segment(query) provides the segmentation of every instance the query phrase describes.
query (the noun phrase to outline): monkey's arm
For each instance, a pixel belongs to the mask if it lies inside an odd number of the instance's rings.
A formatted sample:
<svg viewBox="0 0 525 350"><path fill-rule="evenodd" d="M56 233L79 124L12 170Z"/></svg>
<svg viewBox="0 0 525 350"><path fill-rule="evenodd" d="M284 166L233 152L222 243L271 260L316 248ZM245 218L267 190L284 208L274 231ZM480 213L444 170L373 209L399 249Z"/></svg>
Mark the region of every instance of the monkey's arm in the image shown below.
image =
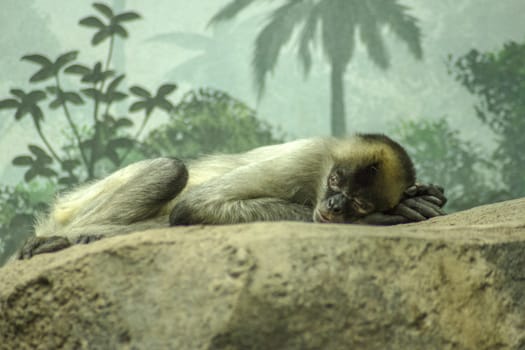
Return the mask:
<svg viewBox="0 0 525 350"><path fill-rule="evenodd" d="M447 200L444 194L444 188L431 184L416 184L406 190L400 203L391 210L383 213L374 213L362 218L355 223L361 224L380 225L392 225L422 221L437 216L446 215L442 208L446 204Z"/></svg>
<svg viewBox="0 0 525 350"><path fill-rule="evenodd" d="M284 220L299 221L312 221L312 207L290 202L282 199L269 197L246 199L218 200L211 200L207 199L199 200L200 197L191 197L191 199L182 199L175 206L170 215L170 225L217 224L230 224L251 222L258 221L280 221Z"/></svg>
<svg viewBox="0 0 525 350"><path fill-rule="evenodd" d="M278 221L282 220L305 221L312 221L312 203L308 200L292 200L298 186L293 177L283 173L275 174L279 171L286 171L284 166L276 166L269 162L259 162L257 163L239 167L221 176L212 179L188 189L176 199L176 203L171 212L169 221L171 225L216 224L229 224L259 221ZM301 173L297 170L292 171L296 173Z"/></svg>

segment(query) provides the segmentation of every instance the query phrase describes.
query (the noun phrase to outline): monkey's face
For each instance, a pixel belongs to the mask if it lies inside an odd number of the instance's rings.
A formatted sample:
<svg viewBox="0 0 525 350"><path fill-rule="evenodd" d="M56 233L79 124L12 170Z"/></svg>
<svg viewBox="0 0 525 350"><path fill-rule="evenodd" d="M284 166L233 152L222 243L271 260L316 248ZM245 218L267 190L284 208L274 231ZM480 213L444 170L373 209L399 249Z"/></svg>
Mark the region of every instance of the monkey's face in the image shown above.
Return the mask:
<svg viewBox="0 0 525 350"><path fill-rule="evenodd" d="M369 214L389 209L387 203L390 201L386 197L383 191L388 184L384 184L384 177L382 173L381 165L378 161L358 167L349 167L335 166L331 171L326 181L326 188L323 199L318 202L314 210L313 219L316 222L329 223L349 223Z"/></svg>

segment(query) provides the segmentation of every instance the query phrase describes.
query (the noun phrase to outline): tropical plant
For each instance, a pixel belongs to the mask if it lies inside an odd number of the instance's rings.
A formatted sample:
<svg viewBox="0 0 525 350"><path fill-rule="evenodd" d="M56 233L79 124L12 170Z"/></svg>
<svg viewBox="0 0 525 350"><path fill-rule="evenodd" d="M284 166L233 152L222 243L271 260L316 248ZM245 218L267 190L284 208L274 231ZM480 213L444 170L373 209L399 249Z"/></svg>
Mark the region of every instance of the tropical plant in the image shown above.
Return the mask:
<svg viewBox="0 0 525 350"><path fill-rule="evenodd" d="M153 130L144 141L147 150L155 152L150 155L159 155L176 156L183 159L193 158L203 154L218 153L229 153L245 151L258 146L282 142L282 138L274 135L275 134L270 125L257 119L254 110L223 92L211 89L200 89L196 91L189 91L175 107L172 112L169 122Z"/></svg>
<svg viewBox="0 0 525 350"><path fill-rule="evenodd" d="M418 174L418 181L425 183L436 183L443 187L449 200L447 206L447 211L454 211L461 210L503 199L508 195L503 186L497 186L494 180L497 176L494 165L485 156L480 146L472 142L463 140L458 131L451 128L444 117L434 121L424 120L400 122L392 132L405 147L413 160Z"/></svg>
<svg viewBox="0 0 525 350"><path fill-rule="evenodd" d="M258 35L255 42L253 65L254 74L259 96L264 92L266 77L275 68L281 51L293 36L298 38L298 57L306 76L309 72L312 64L312 47L320 37L323 51L331 67L330 83L331 95L331 130L333 135L339 136L346 134L346 125L344 95L344 73L354 53L356 33L359 33L360 38L366 47L370 58L379 67L386 70L389 66L389 56L382 35L382 28L388 26L393 33L408 45L410 51L418 60L423 56L420 39L420 31L415 18L407 13L407 8L395 0L286 0L284 4L276 8L271 14L268 22ZM261 0L233 0L212 17L211 24L231 19L248 7Z"/></svg>
<svg viewBox="0 0 525 350"><path fill-rule="evenodd" d="M15 252L21 242L31 235L34 219L38 212L43 211L46 207L45 203L56 189L52 183L45 183L45 184L33 182L30 184L20 184L16 187L4 186L0 186L0 266Z"/></svg>
<svg viewBox="0 0 525 350"><path fill-rule="evenodd" d="M111 170L122 165L130 151L136 147L136 141L155 109L160 109L168 112L174 107L167 98L177 87L173 84L165 84L159 87L154 95L139 85L131 87L129 92L136 97L136 101L129 106L129 113L143 112L142 123L134 135L127 131L134 123L130 118L112 116L113 106L130 96L118 88L126 75L116 73L111 67L114 43L117 37L124 39L128 37L128 32L124 26L125 23L139 19L140 15L132 11L115 14L109 6L94 2L93 6L101 16L89 16L80 20L79 25L96 30L91 40L92 47L108 41L108 48L105 62L99 61L91 65L87 65L76 62L79 51L70 51L60 55L53 60L42 54L32 54L24 56L22 60L38 65L38 69L31 77L29 81L34 84L45 84L45 88L37 88L30 91L14 88L10 90L12 97L0 101L0 109L13 109L15 121L30 116L44 147L33 144L29 145L30 153L16 157L13 161L13 165L28 167L24 178L28 182L38 176L46 178L56 178L61 186L68 187L85 180L89 180L101 175L97 166ZM59 152L56 148L56 142L51 143L43 125L46 119L42 103L48 99L48 107L55 115L57 109L61 109L72 134L76 151L72 152L69 144L69 152ZM81 84L77 91L66 89L72 85L69 77L78 76ZM84 117L81 121L75 119L73 108ZM91 114L91 122L87 122L85 116ZM92 107L88 106L87 100L91 102Z"/></svg>
<svg viewBox="0 0 525 350"><path fill-rule="evenodd" d="M22 60L38 65L37 71L29 78L30 84L40 85L28 91L18 88L11 89L11 97L0 101L0 109L13 110L16 122L29 116L43 144L28 144L29 153L15 157L11 163L27 168L24 177L27 186L20 185L15 188L8 187L0 188L0 263L13 253L19 242L31 235L35 214L44 207L39 202L48 202L57 188L68 188L80 182L98 177L121 166L140 151L138 139L155 110L171 111L174 107L167 97L177 88L174 84L163 84L153 93L140 86L133 86L129 89L135 100L129 107L129 113L143 113L141 124L133 134L129 129L135 122L126 116L116 117L113 113L115 105L128 98L129 94L118 88L126 76L111 69L114 43L117 38L125 39L129 35L123 24L141 18L136 12L126 12L115 14L111 8L100 2L92 5L100 15L82 18L78 24L96 30L91 40L92 47L108 42L107 54L104 60L88 65L77 62L79 51L69 51L60 55L55 60L40 54L25 55ZM46 128L46 122L58 115L61 110L68 126L64 143L60 149L55 140L51 141L50 128ZM38 191L33 187L46 184L45 198L35 202L34 197ZM72 90L74 77L78 78L78 90ZM52 120L53 127L57 125L57 120ZM32 181L36 179L44 179L45 181Z"/></svg>
<svg viewBox="0 0 525 350"><path fill-rule="evenodd" d="M479 101L475 108L478 118L490 128L496 136L497 146L491 160L501 168L501 177L511 197L520 197L525 196L525 141L525 133L525 43L507 42L500 51L482 53L475 49L458 58L449 57L449 69L459 82L471 92L479 97Z"/></svg>

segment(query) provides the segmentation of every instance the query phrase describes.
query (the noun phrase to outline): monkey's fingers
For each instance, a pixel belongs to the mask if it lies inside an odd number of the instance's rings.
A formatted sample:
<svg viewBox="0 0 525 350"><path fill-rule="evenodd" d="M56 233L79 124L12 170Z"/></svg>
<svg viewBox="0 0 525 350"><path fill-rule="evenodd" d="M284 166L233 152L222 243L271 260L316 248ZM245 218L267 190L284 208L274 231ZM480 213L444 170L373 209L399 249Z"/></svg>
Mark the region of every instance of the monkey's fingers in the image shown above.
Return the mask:
<svg viewBox="0 0 525 350"><path fill-rule="evenodd" d="M430 184L426 186L424 193L419 193L422 195L428 195L433 196L440 199L442 202L441 206L442 206L447 203L447 198L444 193L444 189L441 187L436 185Z"/></svg>
<svg viewBox="0 0 525 350"><path fill-rule="evenodd" d="M442 207L444 204L443 200L437 197L429 195L421 195L423 196L415 197L416 198L420 198L435 205L439 207Z"/></svg>
<svg viewBox="0 0 525 350"><path fill-rule="evenodd" d="M21 260L24 259L28 259L37 254L49 253L64 249L71 246L71 242L67 238L60 236L48 236L44 237L32 237L27 240L22 248L19 252L17 257Z"/></svg>
<svg viewBox="0 0 525 350"><path fill-rule="evenodd" d="M433 215L436 216L446 215L446 212L442 209L442 205L436 204L434 200L436 199L436 197L430 196L420 196L422 197L417 197L413 199L418 202L420 206L423 206L429 209L433 212L439 214L437 215Z"/></svg>
<svg viewBox="0 0 525 350"><path fill-rule="evenodd" d="M399 215L404 217L408 219L409 221L413 222L417 222L422 221L427 219L427 218L416 210L412 209L409 205L404 204L405 202L410 200L411 199L407 199L400 203L391 211L391 214L395 215Z"/></svg>
<svg viewBox="0 0 525 350"><path fill-rule="evenodd" d="M391 215L383 213L374 213L369 215L362 218L355 222L356 224L379 225L394 225L407 223L411 221L405 217L401 215Z"/></svg>
<svg viewBox="0 0 525 350"><path fill-rule="evenodd" d="M443 206L447 203L447 199L444 193L444 189L440 186L432 184L422 184L418 183L406 189L404 193L405 197L409 198L427 196L432 196L439 199L440 203L436 205Z"/></svg>
<svg viewBox="0 0 525 350"><path fill-rule="evenodd" d="M402 203L407 206L416 211L425 217L430 218L446 214L438 206L431 203L420 197L405 199Z"/></svg>

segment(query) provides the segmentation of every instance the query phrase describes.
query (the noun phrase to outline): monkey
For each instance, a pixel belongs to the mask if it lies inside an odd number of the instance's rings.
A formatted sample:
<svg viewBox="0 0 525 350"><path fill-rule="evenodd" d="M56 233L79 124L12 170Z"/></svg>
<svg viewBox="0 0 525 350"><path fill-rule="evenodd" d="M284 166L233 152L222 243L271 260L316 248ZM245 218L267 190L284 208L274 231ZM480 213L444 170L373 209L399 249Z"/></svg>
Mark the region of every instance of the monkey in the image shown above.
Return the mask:
<svg viewBox="0 0 525 350"><path fill-rule="evenodd" d="M82 186L56 199L48 215L38 220L35 229L36 236L28 240L17 255L20 260L34 255L63 249L77 243L87 243L106 237L154 228L183 225L205 224L210 225L285 220L324 223L340 223L379 225L391 225L418 221L444 214L442 208L446 201L443 189L438 186L416 184L416 175L412 161L403 147L387 136L380 134L357 134L345 138L323 137L303 139L280 144L260 147L244 153L209 155L185 163L176 158L158 158L136 162L96 182Z"/></svg>

